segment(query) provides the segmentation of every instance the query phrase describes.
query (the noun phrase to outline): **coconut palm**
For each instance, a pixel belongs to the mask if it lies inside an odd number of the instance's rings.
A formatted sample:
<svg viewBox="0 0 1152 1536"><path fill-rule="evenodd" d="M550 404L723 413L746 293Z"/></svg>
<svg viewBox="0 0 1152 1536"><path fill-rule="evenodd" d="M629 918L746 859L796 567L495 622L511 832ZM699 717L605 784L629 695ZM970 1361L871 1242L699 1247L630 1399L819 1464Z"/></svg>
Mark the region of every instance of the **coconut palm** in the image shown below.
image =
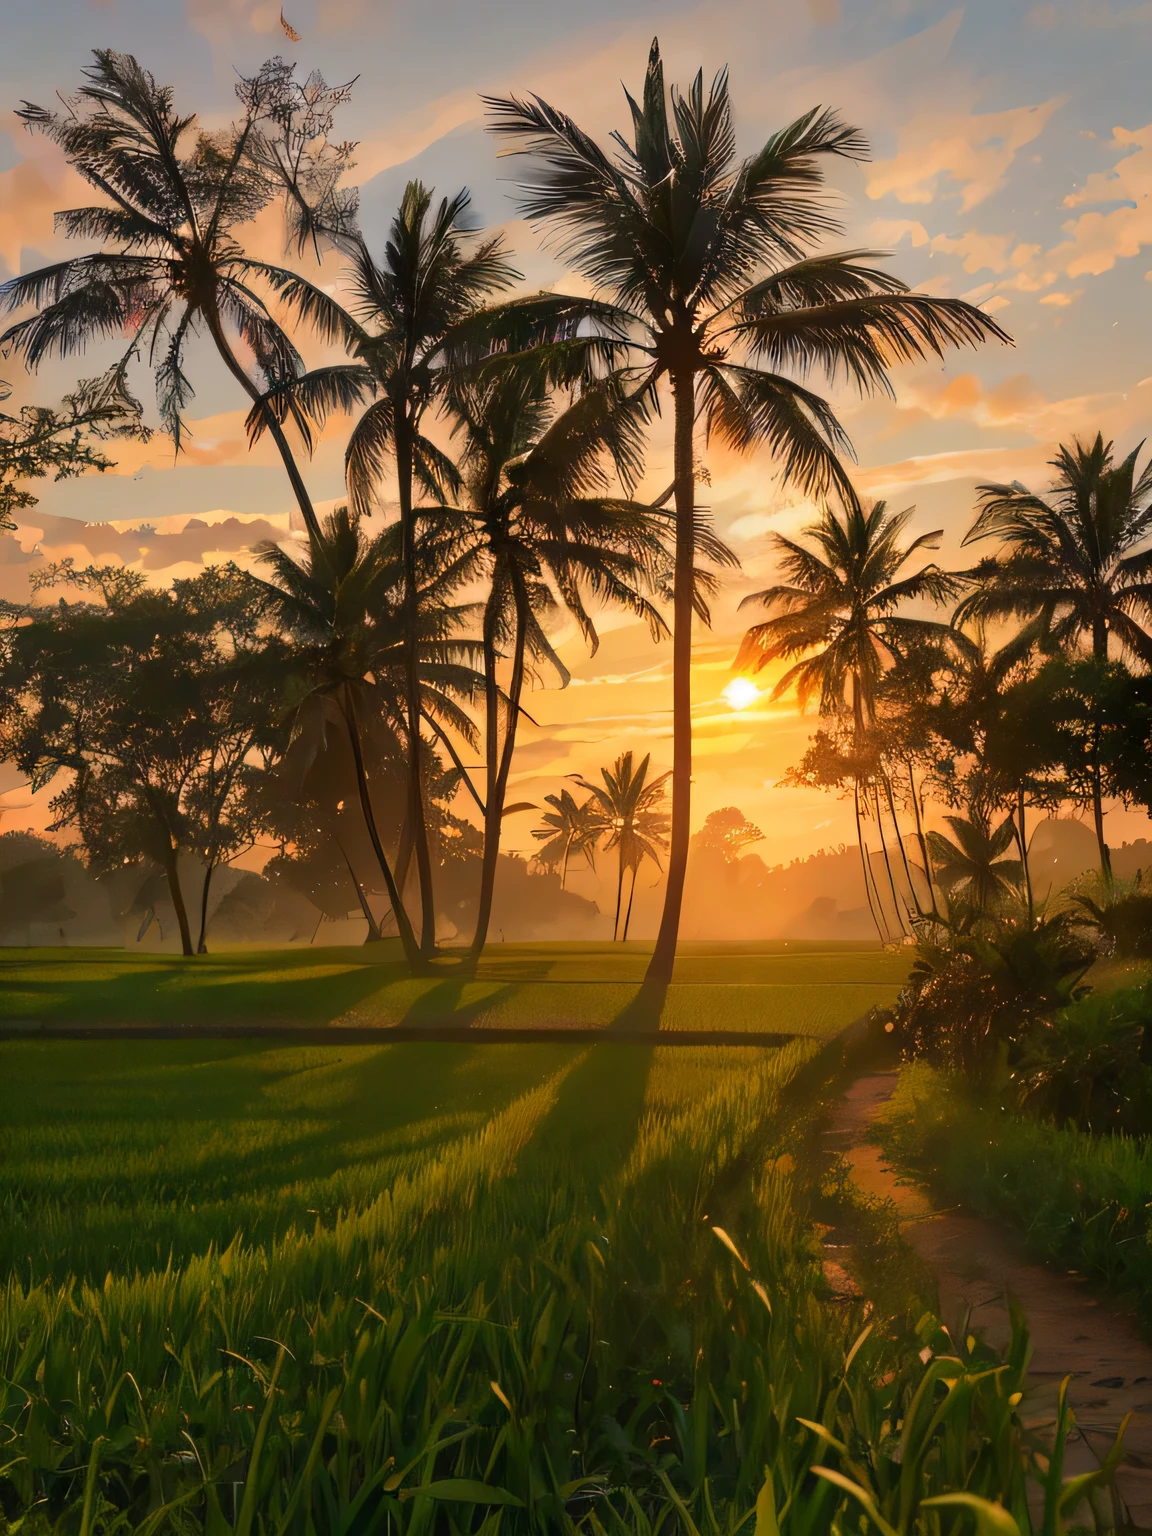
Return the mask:
<svg viewBox="0 0 1152 1536"><path fill-rule="evenodd" d="M283 194L284 182L267 168L285 146L295 149L289 201L298 218L311 214L307 197L314 192L327 203L326 222L335 226L349 205L335 185L347 153L322 146L335 106L347 96L346 88L328 90L318 78L299 88L278 59L238 87L243 109L239 121L220 135L197 129L195 116L177 113L170 87L163 87L130 55L97 49L79 91L60 112L26 103L16 115L59 145L70 165L101 195L101 204L57 213L57 227L69 236L98 243L100 249L14 277L0 288L0 312L36 305L37 312L11 326L0 339L0 347L21 356L32 370L50 356L70 356L95 342L127 333L130 347L109 374L121 378L131 356L144 355L153 363L160 416L179 453L185 438L184 412L195 394L184 367L188 339L203 327L230 373L253 402L260 402L269 385L304 371L298 352L252 284L280 270L245 256L235 231ZM321 530L281 422L267 407L259 406L264 423L276 442L306 526L315 537ZM258 378L253 378L237 350L237 341L252 354ZM327 158L326 170L318 185L312 172Z"/></svg>
<svg viewBox="0 0 1152 1536"><path fill-rule="evenodd" d="M941 603L955 596L961 584L932 561L907 575L900 574L916 551L938 547L941 530L925 533L906 544L900 542L914 509L892 514L881 500L868 510L855 503L839 516L827 506L818 521L802 531L809 546L777 533L771 537L786 581L745 598L741 606L757 605L767 609L770 617L746 631L735 665L756 671L778 658L793 662L771 690L774 700L795 686L802 710L815 695L824 716L852 713L854 801L858 841L866 890L872 874L863 834L862 813L870 786L894 911L899 916L900 906L883 836L882 812L876 779L882 776L867 739L875 715L877 692L883 675L915 646L939 645L950 632L948 625L907 615L899 611L913 601Z"/></svg>
<svg viewBox="0 0 1152 1536"><path fill-rule="evenodd" d="M380 496L388 463L394 465L401 531L405 610L410 635L415 636L418 587L413 485L438 498L460 484L453 464L424 433L424 417L442 396L449 374L445 366L454 339L489 299L517 278L500 236L474 241L468 215L470 196L466 189L435 204L433 192L414 180L407 185L378 261L359 231L346 224L334 236L348 258L343 280L349 296L347 307L300 275L268 270L266 276L284 302L328 342L341 344L355 360L284 380L249 418L253 437L265 429L269 419L285 421L290 414L321 422L329 411L365 399L372 400L352 431L346 454L348 487L354 511L368 514ZM413 641L407 652L408 815L421 892L421 949L430 954L435 942L434 891L419 766L421 759L417 647Z"/></svg>
<svg viewBox="0 0 1152 1536"><path fill-rule="evenodd" d="M356 516L341 506L329 517L301 563L274 544L262 547L261 561L271 572L271 581L261 583L269 611L296 645L295 663L305 697L296 704L297 729L322 731L332 719L347 733L364 823L382 873L408 963L416 970L423 960L402 900L400 883L385 849L372 797L368 747L376 774L401 758L407 699L406 620L400 595L403 583L400 553L394 527L368 540ZM422 582L418 610L420 708L427 718L475 743L475 727L458 700L477 696L482 679L469 664L477 647L454 637L463 612L449 602L455 583L453 573L433 574Z"/></svg>
<svg viewBox="0 0 1152 1536"><path fill-rule="evenodd" d="M661 808L667 796L665 785L671 774L667 772L649 781L650 754L634 768L632 751L627 751L617 758L612 768L601 768L602 785L598 786L578 777L577 782L589 792L592 811L601 833L606 836L605 850L617 849L618 873L613 939L620 933L623 892L626 872L631 872L631 889L621 937L627 939L638 868L648 858L660 869L662 853L667 849L668 818Z"/></svg>
<svg viewBox="0 0 1152 1536"><path fill-rule="evenodd" d="M1111 640L1122 655L1152 665L1152 639L1146 630L1152 611L1152 460L1137 474L1139 447L1117 465L1111 447L1098 433L1092 444L1061 445L1052 463L1057 479L1046 496L1034 494L1019 482L980 486L980 510L965 543L996 537L1004 552L981 562L970 574L974 587L957 611L957 621L1014 617L1032 622L1042 650L1089 648L1095 661L1107 663ZM1097 764L1093 790L1093 815L1104 877L1110 879L1110 858L1104 834L1102 772Z"/></svg>
<svg viewBox="0 0 1152 1536"><path fill-rule="evenodd" d="M558 795L546 795L545 803L553 808L543 814L541 826L533 830L532 835L541 845L535 854L538 864L551 869L559 868L562 890L566 885L566 875L572 855L583 855L590 868L594 866L595 844L602 828L592 814L592 802L578 803L568 789L562 789Z"/></svg>
<svg viewBox="0 0 1152 1536"><path fill-rule="evenodd" d="M628 98L633 130L608 154L570 118L539 98L488 98L495 132L520 141L536 167L522 185L522 209L529 219L557 230L565 258L605 295L615 333L632 343L637 394L653 404L666 384L672 390L677 538L674 592L674 740L671 850L665 908L648 976L656 984L668 983L675 951L690 833L691 727L690 666L695 587L693 577L695 422L742 452L766 443L778 458L784 475L816 495L835 489L850 503L855 499L837 456L850 445L829 403L799 381L814 367L866 391L888 390L892 364L1005 334L988 316L963 301L930 298L879 269L871 252L815 253L820 242L840 227L820 189L823 160L864 158L866 141L829 110L813 110L776 134L748 159L737 159L726 71L717 74L707 94L699 73L686 94L667 95L658 43L653 42L641 102Z"/></svg>
<svg viewBox="0 0 1152 1536"><path fill-rule="evenodd" d="M622 410L611 386L590 388L564 410L543 376L514 366L489 370L454 385L449 401L462 444L459 461L465 492L461 505L421 508L422 521L455 549L455 578L483 579L487 589L482 626L486 722L485 844L479 909L471 953L476 958L486 942L505 802L525 679L530 666L547 665L566 685L569 675L545 633L544 624L561 607L576 623L593 652L599 641L586 599L619 604L647 622L654 637L667 631L648 593L658 588L666 561L667 519L644 505L608 494L613 466L628 467L635 457L635 416ZM497 671L502 657L510 662L507 690L501 693Z"/></svg>
<svg viewBox="0 0 1152 1536"><path fill-rule="evenodd" d="M1021 860L1004 856L1016 840L1016 827L1010 813L994 829L987 808L974 804L968 817L949 815L944 818L954 836L954 840L937 831L929 831L928 838L938 884L949 897L958 897L979 912L986 912L1003 899L1018 895L1024 871Z"/></svg>

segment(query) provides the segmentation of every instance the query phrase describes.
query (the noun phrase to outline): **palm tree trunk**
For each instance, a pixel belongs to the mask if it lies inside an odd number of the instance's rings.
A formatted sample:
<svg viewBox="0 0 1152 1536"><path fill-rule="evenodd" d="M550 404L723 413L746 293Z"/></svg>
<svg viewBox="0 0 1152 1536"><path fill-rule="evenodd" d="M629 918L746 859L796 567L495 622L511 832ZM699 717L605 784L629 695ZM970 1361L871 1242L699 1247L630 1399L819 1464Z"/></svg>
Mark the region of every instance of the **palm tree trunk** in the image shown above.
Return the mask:
<svg viewBox="0 0 1152 1536"><path fill-rule="evenodd" d="M1110 886L1112 882L1112 869L1109 849L1105 839L1103 818L1101 757L1102 745L1098 712L1094 709L1092 736L1092 794L1094 825L1099 851L1101 874L1106 885ZM1103 621L1097 620L1093 626L1093 658L1100 666L1106 666L1108 659L1108 631Z"/></svg>
<svg viewBox="0 0 1152 1536"><path fill-rule="evenodd" d="M622 902L622 895L625 871L624 855L622 845L618 857L618 875L613 937L613 943L618 939Z"/></svg>
<svg viewBox="0 0 1152 1536"><path fill-rule="evenodd" d="M941 916L937 904L932 864L923 826L919 793L916 784L911 760L907 760L906 765L909 781L917 841L922 855L925 879L927 884L930 904L930 914L934 920L939 921Z"/></svg>
<svg viewBox="0 0 1152 1536"><path fill-rule="evenodd" d="M1034 923L1034 896L1028 854L1028 843L1025 824L1025 791L1022 782L1017 789L1017 801L1015 822L1017 841L1020 853L1025 889L1029 928Z"/></svg>
<svg viewBox="0 0 1152 1536"><path fill-rule="evenodd" d="M871 875L869 859L863 834L859 781L854 778L854 813L866 898L880 941L887 944L889 936L881 920L881 915L873 894L873 881Z"/></svg>
<svg viewBox="0 0 1152 1536"><path fill-rule="evenodd" d="M210 885L215 867L215 862L209 862L206 868L201 891L199 935L197 945L197 954L207 954L206 939L206 934L208 915L208 906Z"/></svg>
<svg viewBox="0 0 1152 1536"><path fill-rule="evenodd" d="M365 943L379 941L382 937L379 925L373 915L365 893L356 875L347 853L340 841L336 839L338 849L345 864L359 905L366 921L368 930Z"/></svg>
<svg viewBox="0 0 1152 1536"><path fill-rule="evenodd" d="M638 870L638 867L633 867L629 899L625 917L622 943L627 941L630 919L633 903Z"/></svg>
<svg viewBox="0 0 1152 1536"><path fill-rule="evenodd" d="M343 693L343 712L353 755L359 799L367 830L384 879L406 960L415 974L424 969L423 958L406 912L382 843L379 834L369 793L359 728L352 691L346 683Z"/></svg>
<svg viewBox="0 0 1152 1536"><path fill-rule="evenodd" d="M317 540L320 536L320 526L309 494L285 434L271 407L265 404L262 411L267 428L279 452L310 537ZM254 404L262 400L261 392L240 363L227 339L218 313L206 307L204 313L210 334L225 365Z"/></svg>
<svg viewBox="0 0 1152 1536"><path fill-rule="evenodd" d="M422 954L429 956L435 948L435 908L432 871L422 790L421 709L418 638L419 596L416 556L416 531L412 503L412 440L404 402L396 401L394 423L403 571L403 621L405 648L405 681L408 749L408 816L420 885L421 925L420 945Z"/></svg>
<svg viewBox="0 0 1152 1536"><path fill-rule="evenodd" d="M511 579L516 607L516 627L513 655L513 665L507 700L507 717L503 745L499 739L499 696L496 678L496 652L495 641L497 580L495 576L485 615L484 642L486 716L486 782L484 842L480 895L476 925L470 951L471 963L477 961L485 945L490 922L500 845L504 799L513 755L525 669L525 651L527 635L527 593L514 570Z"/></svg>
<svg viewBox="0 0 1152 1536"><path fill-rule="evenodd" d="M899 929L902 938L905 934L906 930L901 911L901 906L896 887L882 824L882 816L878 788L873 784L873 799L882 851L882 855L894 909L894 920Z"/></svg>
<svg viewBox="0 0 1152 1536"><path fill-rule="evenodd" d="M911 867L907 855L897 813L890 779L886 769L881 768L881 776L885 790L888 807L904 872L913 904L918 918L922 919L927 915L922 908L918 894L916 890Z"/></svg>
<svg viewBox="0 0 1152 1536"><path fill-rule="evenodd" d="M667 885L661 923L644 982L659 986L670 985L676 952L690 838L692 754L691 673L694 585L694 488L693 437L695 410L694 374L686 370L673 375L675 434L674 461L676 524L673 618L673 750L671 830Z"/></svg>
<svg viewBox="0 0 1152 1536"><path fill-rule="evenodd" d="M566 877L570 853L571 835L566 838L561 867L561 891L565 890L566 886Z"/></svg>
<svg viewBox="0 0 1152 1536"><path fill-rule="evenodd" d="M194 953L192 943L188 916L179 879L178 866L178 851L168 838L168 849L164 863L166 877L179 928L183 956L191 957Z"/></svg>

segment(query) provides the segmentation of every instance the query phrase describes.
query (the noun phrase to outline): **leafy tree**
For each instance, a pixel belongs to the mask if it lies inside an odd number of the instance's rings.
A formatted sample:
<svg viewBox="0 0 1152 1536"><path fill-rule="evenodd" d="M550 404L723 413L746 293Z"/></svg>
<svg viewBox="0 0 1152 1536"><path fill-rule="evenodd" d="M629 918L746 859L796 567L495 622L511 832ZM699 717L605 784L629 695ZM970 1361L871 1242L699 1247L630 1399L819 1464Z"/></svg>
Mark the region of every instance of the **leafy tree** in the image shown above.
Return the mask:
<svg viewBox="0 0 1152 1536"><path fill-rule="evenodd" d="M301 563L275 545L265 546L261 556L273 579L261 584L269 611L293 643L292 671L296 680L295 727L320 741L333 723L345 734L351 752L358 800L409 964L417 970L424 960L402 900L401 885L385 848L372 795L369 760L378 779L384 775L387 763L402 763L401 737L406 717L406 631L402 602L403 572L396 527L367 539L355 514L340 506L328 519L320 536L311 538L306 559ZM476 696L481 680L469 662L477 647L455 637L462 613L449 600L465 574L457 568L441 569L437 559L423 567L431 548L420 550L423 576L419 597L420 707L424 716L474 742L475 728L457 699Z"/></svg>
<svg viewBox="0 0 1152 1536"><path fill-rule="evenodd" d="M654 405L663 386L671 386L674 413L676 540L674 592L674 741L672 841L664 914L648 977L656 984L669 982L675 951L690 833L691 727L691 634L697 594L694 580L696 421L741 452L765 443L780 460L783 475L817 495L836 489L850 506L856 501L837 456L849 446L830 404L798 380L813 367L864 391L888 390L892 364L1005 334L989 317L966 303L913 293L863 251L816 255L819 244L840 227L821 191L822 161L865 157L866 141L829 110L813 110L775 134L748 159L737 158L726 71L718 74L706 94L700 73L685 94L666 92L658 43L653 42L641 102L629 98L632 138L617 133L615 153L608 154L569 117L538 97L488 99L495 132L521 142L536 164L523 184L522 209L528 218L558 231L566 258L608 298L599 316L603 333L626 341L632 350L636 397Z"/></svg>
<svg viewBox="0 0 1152 1536"><path fill-rule="evenodd" d="M245 840L240 784L247 758L268 725L267 702L280 655L254 629L253 584L236 568L206 573L163 592L148 587L143 577L120 567L73 569L66 565L43 573L42 585L68 582L100 600L6 608L0 688L0 753L13 760L37 790L63 773L63 786L53 798L54 829L75 828L94 868L107 871L145 855L165 872L185 955L195 952L178 871L181 854L199 853L209 859L205 885L215 864ZM206 891L201 904L201 946L207 905Z"/></svg>
<svg viewBox="0 0 1152 1536"><path fill-rule="evenodd" d="M203 327L231 375L259 409L281 455L305 523L313 534L319 531L312 503L279 418L260 401L270 385L304 371L298 351L252 284L283 270L246 256L236 231L285 193L284 176L289 175L288 218L299 246L319 220L334 228L350 215L353 204L337 185L352 148L327 143L333 113L348 88L327 89L317 75L301 86L278 58L238 85L240 119L220 134L198 129L195 116L178 113L171 88L162 86L132 56L101 48L63 111L24 103L17 117L59 145L69 163L101 196L100 204L58 212L56 225L65 235L97 244L97 250L17 276L0 287L0 311L14 312L32 304L36 313L13 324L0 339L0 346L22 357L33 371L49 356L71 356L96 341L127 334L130 346L106 377L122 381L129 360L141 354L154 361L159 414L179 453L187 433L183 416L195 393L184 367L188 338ZM254 380L237 351L237 340L252 354L258 375Z"/></svg>
<svg viewBox="0 0 1152 1536"><path fill-rule="evenodd" d="M741 856L744 849L763 840L763 834L737 807L726 807L710 813L696 838L698 848L716 850L727 864L734 864Z"/></svg>
<svg viewBox="0 0 1152 1536"><path fill-rule="evenodd" d="M583 855L590 868L594 867L595 845L601 829L593 814L593 802L578 803L568 789L562 789L559 794L544 796L545 804L553 808L543 814L541 826L533 830L532 836L541 844L535 856L538 864L548 868L559 867L562 890L565 886L569 862L573 855Z"/></svg>
<svg viewBox="0 0 1152 1536"><path fill-rule="evenodd" d="M581 779L576 779L587 792L607 851L617 850L618 874L613 939L620 933L623 890L626 873L632 873L631 887L621 938L626 941L638 868L647 858L660 867L661 853L666 850L669 821L662 808L667 795L665 786L671 774L667 772L649 780L650 755L646 755L635 767L632 751L619 755L612 768L601 768L602 786Z"/></svg>
<svg viewBox="0 0 1152 1536"><path fill-rule="evenodd" d="M24 405L15 416L0 411L0 531L15 532L14 513L34 507L39 499L26 488L25 481L52 477L56 482L82 474L90 468L102 473L114 464L96 445L114 438L148 436L141 422L139 404L129 395L122 376L115 375L98 380L83 381L62 403L62 408ZM0 400L6 400L10 393L7 385L0 382Z"/></svg>
<svg viewBox="0 0 1152 1536"><path fill-rule="evenodd" d="M543 376L512 367L491 369L455 387L449 400L462 442L460 466L466 496L463 505L424 508L423 519L454 549L456 574L485 581L487 592L481 627L485 685L486 771L484 857L478 917L471 949L473 959L481 953L488 931L503 817L512 810L505 803L525 679L530 665L547 664L566 684L569 674L548 639L543 625L560 605L573 617L594 652L599 640L585 601L590 597L620 605L644 619L655 637L665 626L648 594L658 589L664 560L666 523L646 506L609 494L612 468L634 462L633 420L620 412L612 389L592 386L564 410ZM497 679L500 657L510 658L510 675L503 699Z"/></svg>

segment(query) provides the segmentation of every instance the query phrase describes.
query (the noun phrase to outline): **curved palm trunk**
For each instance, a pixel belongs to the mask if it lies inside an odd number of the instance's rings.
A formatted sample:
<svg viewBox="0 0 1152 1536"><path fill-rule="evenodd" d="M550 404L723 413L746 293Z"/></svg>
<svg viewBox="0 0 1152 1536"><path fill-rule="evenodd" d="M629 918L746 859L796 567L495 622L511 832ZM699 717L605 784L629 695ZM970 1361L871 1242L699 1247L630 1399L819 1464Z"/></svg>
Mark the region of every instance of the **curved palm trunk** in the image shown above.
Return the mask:
<svg viewBox="0 0 1152 1536"><path fill-rule="evenodd" d="M403 402L397 402L395 412L395 439L402 550L405 653L405 678L408 754L408 819L420 888L420 950L427 957L435 950L435 907L432 870L423 797L421 766L421 699L418 645L419 593L416 559L416 534L412 503L413 460L410 427Z"/></svg>
<svg viewBox="0 0 1152 1536"><path fill-rule="evenodd" d="M270 407L264 406L263 413L267 428L279 452L310 537L319 539L321 530L308 492L283 429ZM218 315L206 309L204 313L210 333L220 355L228 369L254 404L261 400L261 393L240 363L227 339Z"/></svg>
<svg viewBox="0 0 1152 1536"><path fill-rule="evenodd" d="M854 779L853 783L855 824L866 897L871 915L881 943L887 943L890 937L882 921L877 901L874 896L874 883L870 867L870 863L863 834L859 781Z"/></svg>
<svg viewBox="0 0 1152 1536"><path fill-rule="evenodd" d="M654 951L645 976L645 983L666 987L672 980L689 849L692 758L691 676L694 582L694 487L693 472L694 376L688 372L674 375L675 447L674 457L676 530L673 617L673 750L671 830L667 885L662 917Z"/></svg>
<svg viewBox="0 0 1152 1536"><path fill-rule="evenodd" d="M628 905L626 911L622 938L622 942L626 942L627 940L635 891L638 869L638 865L632 868L632 878Z"/></svg>
<svg viewBox="0 0 1152 1536"><path fill-rule="evenodd" d="M415 973L422 969L422 957L380 838L369 793L359 728L352 691L346 683L343 692L342 707L354 761L358 794L367 830L383 876L406 960Z"/></svg>
<svg viewBox="0 0 1152 1536"><path fill-rule="evenodd" d="M891 862L883 829L881 808L878 788L873 783L873 800L886 875L893 904L894 922L903 938L906 931L901 911L902 906L894 879Z"/></svg>
<svg viewBox="0 0 1152 1536"><path fill-rule="evenodd" d="M1101 874L1106 885L1110 886L1112 882L1112 869L1110 855L1104 832L1103 791L1101 763L1102 748L1099 716L1094 712L1092 731L1092 793L1094 828L1098 845ZM1097 621L1093 627L1093 659L1104 666L1108 659L1108 633L1102 621Z"/></svg>
<svg viewBox="0 0 1152 1536"><path fill-rule="evenodd" d="M382 936L379 925L373 915L365 893L356 875L347 853L340 841L336 839L337 845L348 872L357 900L367 924L368 931L365 943L379 941Z"/></svg>
<svg viewBox="0 0 1152 1536"><path fill-rule="evenodd" d="M908 858L901 830L890 779L886 769L882 769L881 777L884 785L886 798L904 874L907 881L912 903L915 908L917 918L922 919L927 915L922 906L916 889L911 865Z"/></svg>
<svg viewBox="0 0 1152 1536"><path fill-rule="evenodd" d="M924 876L927 884L930 907L930 916L937 921L941 919L936 900L936 892L930 855L923 826L919 793L916 786L912 764L910 760L906 762L911 794L916 837L923 861Z"/></svg>
<svg viewBox="0 0 1152 1536"><path fill-rule="evenodd" d="M618 874L613 936L614 943L619 935L623 888L625 873L625 863L622 845L618 857Z"/></svg>
<svg viewBox="0 0 1152 1536"><path fill-rule="evenodd" d="M472 964L478 959L485 945L490 922L500 845L503 808L512 759L525 671L525 652L527 633L527 594L514 570L511 579L516 607L516 630L514 642L512 674L508 691L506 728L502 746L499 735L499 691L497 685L495 631L498 618L495 579L486 610L484 626L484 653L486 720L486 783L484 845L478 914L469 957Z"/></svg>

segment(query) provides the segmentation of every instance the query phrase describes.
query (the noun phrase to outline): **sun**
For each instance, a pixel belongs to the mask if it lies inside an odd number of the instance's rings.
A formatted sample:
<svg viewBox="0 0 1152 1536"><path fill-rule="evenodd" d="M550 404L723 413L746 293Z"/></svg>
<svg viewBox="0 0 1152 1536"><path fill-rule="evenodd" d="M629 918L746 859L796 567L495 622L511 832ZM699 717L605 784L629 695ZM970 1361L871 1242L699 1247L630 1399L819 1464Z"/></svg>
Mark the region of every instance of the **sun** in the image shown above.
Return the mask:
<svg viewBox="0 0 1152 1536"><path fill-rule="evenodd" d="M736 676L725 688L722 695L733 710L740 711L746 709L760 697L760 690L748 677Z"/></svg>

